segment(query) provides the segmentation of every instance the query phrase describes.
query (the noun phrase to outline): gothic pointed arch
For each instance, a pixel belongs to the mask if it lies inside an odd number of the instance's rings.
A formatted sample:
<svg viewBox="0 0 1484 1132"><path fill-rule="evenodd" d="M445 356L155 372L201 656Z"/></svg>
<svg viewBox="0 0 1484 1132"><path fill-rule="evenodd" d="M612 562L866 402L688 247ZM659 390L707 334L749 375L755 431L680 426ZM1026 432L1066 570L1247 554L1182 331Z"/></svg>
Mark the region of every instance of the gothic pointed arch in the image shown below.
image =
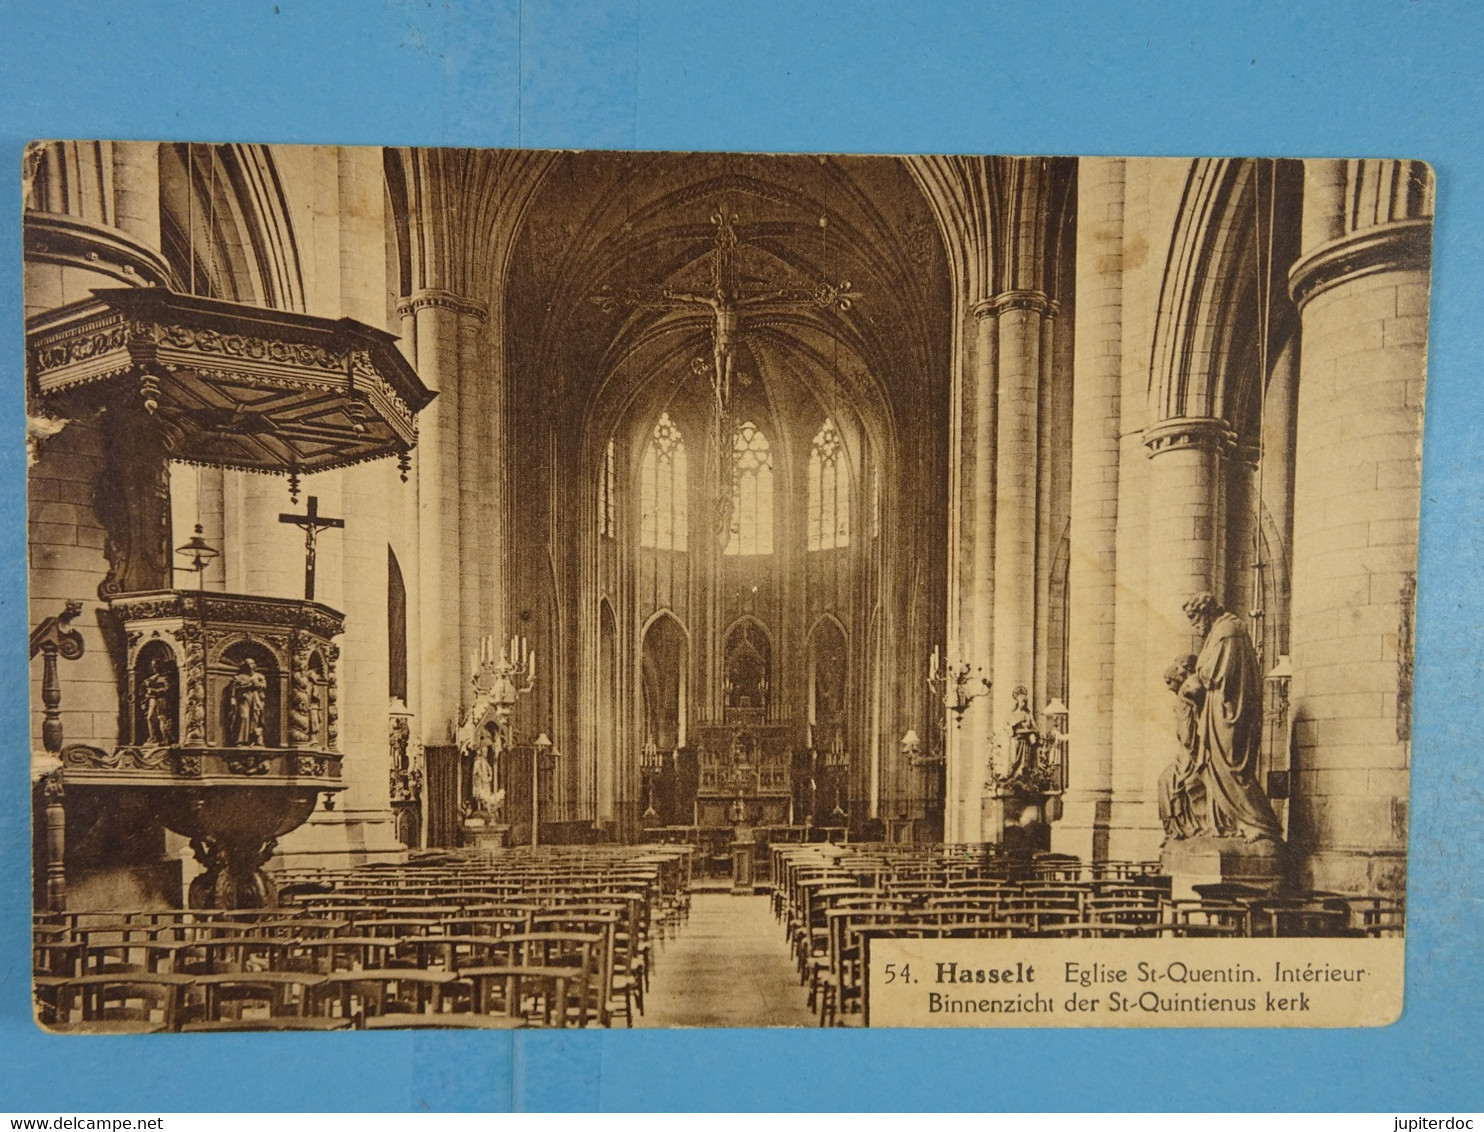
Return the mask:
<svg viewBox="0 0 1484 1132"><path fill-rule="evenodd" d="M159 147L161 245L183 291L278 309L302 311L307 309L303 267L277 162L268 146L178 143Z"/></svg>
<svg viewBox="0 0 1484 1132"><path fill-rule="evenodd" d="M1256 373L1264 330L1268 357L1276 357L1276 346L1291 334L1295 319L1283 283L1283 268L1295 258L1300 184L1296 163L1251 160L1205 159L1192 162L1183 188L1179 216L1164 265L1152 345L1150 376L1150 407L1153 420L1206 419L1222 421L1239 432L1253 400L1266 381Z"/></svg>
<svg viewBox="0 0 1484 1132"><path fill-rule="evenodd" d="M760 717L769 710L774 690L774 652L772 638L767 628L758 618L749 615L737 618L725 631L723 655L723 679L724 711L728 717L748 718L755 714Z"/></svg>
<svg viewBox="0 0 1484 1132"><path fill-rule="evenodd" d="M640 663L640 727L644 745L652 743L660 750L675 751L686 744L690 663L690 635L671 610L661 610L648 620L641 634Z"/></svg>
<svg viewBox="0 0 1484 1132"><path fill-rule="evenodd" d="M850 657L848 632L841 620L832 613L823 613L815 620L806 635L811 673L810 682L810 721L828 720L838 722L843 718L846 709L845 694L849 684Z"/></svg>

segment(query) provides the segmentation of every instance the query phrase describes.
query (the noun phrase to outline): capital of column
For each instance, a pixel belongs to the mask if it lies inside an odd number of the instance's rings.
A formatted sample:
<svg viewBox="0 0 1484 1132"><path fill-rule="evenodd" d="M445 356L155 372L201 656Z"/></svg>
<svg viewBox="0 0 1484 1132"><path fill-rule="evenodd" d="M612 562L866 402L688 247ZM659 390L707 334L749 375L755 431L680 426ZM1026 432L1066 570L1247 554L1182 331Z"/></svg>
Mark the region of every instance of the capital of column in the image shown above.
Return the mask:
<svg viewBox="0 0 1484 1132"><path fill-rule="evenodd" d="M1231 454L1231 459L1235 462L1245 466L1251 470L1256 471L1261 464L1262 452L1261 446L1253 440L1235 440Z"/></svg>
<svg viewBox="0 0 1484 1132"><path fill-rule="evenodd" d="M404 317L425 308L439 308L474 317L483 322L489 318L489 309L486 304L443 289L424 288L398 300L396 309L399 316Z"/></svg>
<svg viewBox="0 0 1484 1132"><path fill-rule="evenodd" d="M1047 317L1055 316L1059 305L1042 291L1029 289L1006 290L989 298L977 301L969 308L974 317L981 319L996 316L1011 310L1031 310Z"/></svg>
<svg viewBox="0 0 1484 1132"><path fill-rule="evenodd" d="M1424 270L1430 262L1432 221L1427 219L1390 222L1361 229L1322 245L1296 263L1290 270L1288 279L1290 295L1300 310L1314 297L1349 279L1392 270Z"/></svg>
<svg viewBox="0 0 1484 1132"><path fill-rule="evenodd" d="M1144 430L1143 441L1150 458L1164 452L1190 448L1200 448L1220 454L1231 450L1236 444L1236 435L1224 419L1205 417L1180 417L1160 421Z"/></svg>

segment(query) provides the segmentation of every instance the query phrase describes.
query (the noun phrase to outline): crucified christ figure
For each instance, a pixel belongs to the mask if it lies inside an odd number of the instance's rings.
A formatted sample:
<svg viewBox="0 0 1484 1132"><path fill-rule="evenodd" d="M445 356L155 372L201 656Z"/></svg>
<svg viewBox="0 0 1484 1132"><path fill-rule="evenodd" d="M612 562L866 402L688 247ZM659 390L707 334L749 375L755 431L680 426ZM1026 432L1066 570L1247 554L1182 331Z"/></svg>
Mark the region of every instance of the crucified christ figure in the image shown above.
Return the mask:
<svg viewBox="0 0 1484 1132"><path fill-rule="evenodd" d="M679 310L696 307L710 311L713 352L710 379L717 419L726 420L735 368L736 346L742 332L744 311L770 310L777 311L837 307L844 312L858 296L849 283L798 285L744 293L741 286L740 242L736 230L738 217L724 200L710 218L716 229L715 243L709 253L712 285L707 292L690 292L664 288L656 292L633 288L619 296L607 291L592 298L607 311L624 304L637 309Z"/></svg>

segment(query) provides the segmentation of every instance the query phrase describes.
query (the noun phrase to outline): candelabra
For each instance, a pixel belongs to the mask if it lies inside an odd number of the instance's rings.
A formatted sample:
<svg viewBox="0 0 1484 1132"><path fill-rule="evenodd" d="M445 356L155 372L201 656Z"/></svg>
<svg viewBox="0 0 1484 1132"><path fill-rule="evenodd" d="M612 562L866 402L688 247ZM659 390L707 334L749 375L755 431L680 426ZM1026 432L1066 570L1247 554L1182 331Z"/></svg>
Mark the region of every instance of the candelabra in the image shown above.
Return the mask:
<svg viewBox="0 0 1484 1132"><path fill-rule="evenodd" d="M982 667L975 666L966 660L940 663L940 650L935 646L930 661L930 668L927 684L934 698L941 701L947 710L954 713L956 725L960 725L965 711L974 700L989 693L992 686L990 680L982 675Z"/></svg>
<svg viewBox="0 0 1484 1132"><path fill-rule="evenodd" d="M843 792L849 778L849 756L845 750L843 726L837 725L828 748L823 753L823 760L827 775L834 788L835 801L830 815L831 819L842 819L849 816L843 804Z"/></svg>
<svg viewBox="0 0 1484 1132"><path fill-rule="evenodd" d="M536 670L536 654L523 637L513 637L508 646L496 652L493 636L481 639L478 651L471 655L471 695L468 708L461 715L456 735L457 744L462 754L473 761L471 809L491 813L497 810L504 797L498 783L498 755L512 746L510 721L519 696L530 692L534 685Z"/></svg>
<svg viewBox="0 0 1484 1132"><path fill-rule="evenodd" d="M655 806L655 789L656 781L663 769L663 757L652 734L647 737L642 749L640 766L646 804L642 817L646 821L657 820L659 816Z"/></svg>
<svg viewBox="0 0 1484 1132"><path fill-rule="evenodd" d="M475 720L491 710L502 728L507 722L519 695L527 693L533 688L536 674L536 650L529 648L525 637L512 637L508 646L496 653L493 636L481 639L479 651L471 656L471 682L473 694L470 718Z"/></svg>

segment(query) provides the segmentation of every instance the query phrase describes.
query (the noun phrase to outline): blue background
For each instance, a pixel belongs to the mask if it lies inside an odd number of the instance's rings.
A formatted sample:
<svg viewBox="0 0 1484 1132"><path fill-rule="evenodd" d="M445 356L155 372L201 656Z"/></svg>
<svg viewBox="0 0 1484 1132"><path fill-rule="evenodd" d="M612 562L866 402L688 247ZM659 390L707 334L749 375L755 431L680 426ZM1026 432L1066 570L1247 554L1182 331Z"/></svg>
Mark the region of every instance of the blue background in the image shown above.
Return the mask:
<svg viewBox="0 0 1484 1132"><path fill-rule="evenodd" d="M1479 312L1484 305L1484 150L1479 143L1484 6L1464 2L1152 3L740 3L385 0L114 4L0 2L0 167L17 187L23 143L35 137L730 150L1411 157L1432 161L1439 181L1418 616L1407 999L1403 1020L1390 1028L1361 1031L646 1032L70 1039L44 1036L29 1023L24 561L19 192L0 194L0 416L10 431L0 450L0 861L0 1109L40 1111L581 1108L1484 1109L1484 979L1480 979L1482 768L1475 742L1484 599L1478 566Z"/></svg>

